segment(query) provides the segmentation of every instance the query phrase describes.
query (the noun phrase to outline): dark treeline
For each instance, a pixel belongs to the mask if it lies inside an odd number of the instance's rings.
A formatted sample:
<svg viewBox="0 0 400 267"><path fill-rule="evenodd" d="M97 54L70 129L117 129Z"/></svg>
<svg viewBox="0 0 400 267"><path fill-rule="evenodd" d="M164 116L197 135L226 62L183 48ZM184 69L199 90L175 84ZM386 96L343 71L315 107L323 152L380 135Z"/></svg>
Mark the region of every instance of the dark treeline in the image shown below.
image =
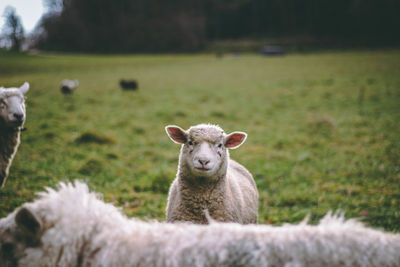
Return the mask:
<svg viewBox="0 0 400 267"><path fill-rule="evenodd" d="M196 51L202 49L207 41L224 39L286 37L296 37L303 36L316 41L322 40L344 44L377 45L400 44L400 36L398 32L400 28L400 0L232 0L80 0L47 0L50 11L42 20L42 33L37 47L44 49L69 51L116 52L161 52Z"/></svg>

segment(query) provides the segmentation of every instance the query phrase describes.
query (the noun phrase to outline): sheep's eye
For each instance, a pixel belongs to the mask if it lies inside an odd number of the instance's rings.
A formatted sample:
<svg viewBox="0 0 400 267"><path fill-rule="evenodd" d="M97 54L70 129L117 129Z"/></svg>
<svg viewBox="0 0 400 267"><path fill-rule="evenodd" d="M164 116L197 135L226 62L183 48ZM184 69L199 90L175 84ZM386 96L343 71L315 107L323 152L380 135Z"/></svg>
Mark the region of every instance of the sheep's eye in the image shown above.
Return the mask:
<svg viewBox="0 0 400 267"><path fill-rule="evenodd" d="M219 145L218 143L218 148L221 148L222 147L222 143L220 143Z"/></svg>
<svg viewBox="0 0 400 267"><path fill-rule="evenodd" d="M187 143L191 146L194 144L192 143L194 142L190 141Z"/></svg>

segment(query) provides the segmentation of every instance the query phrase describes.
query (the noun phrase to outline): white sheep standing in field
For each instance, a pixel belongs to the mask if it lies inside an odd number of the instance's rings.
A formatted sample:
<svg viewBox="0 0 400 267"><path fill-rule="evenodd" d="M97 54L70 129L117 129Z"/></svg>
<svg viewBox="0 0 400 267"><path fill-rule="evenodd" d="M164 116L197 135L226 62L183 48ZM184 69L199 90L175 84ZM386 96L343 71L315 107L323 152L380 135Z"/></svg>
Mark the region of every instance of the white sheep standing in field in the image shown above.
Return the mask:
<svg viewBox="0 0 400 267"><path fill-rule="evenodd" d="M60 88L62 93L66 95L71 94L73 93L75 89L79 86L79 81L77 80L73 80L64 79L61 83L61 88Z"/></svg>
<svg viewBox="0 0 400 267"><path fill-rule="evenodd" d="M225 222L235 222L245 224L256 223L258 214L258 191L252 175L243 166L229 158L228 148L233 149L238 147L245 141L247 134L243 132L234 132L227 135L219 126L207 124L202 124L191 127L186 131L177 126L166 126L166 131L168 135L175 143L182 144L180 155L177 175L170 187L167 206L167 222L185 221L204 224L208 223L205 213L208 213L213 220Z"/></svg>
<svg viewBox="0 0 400 267"><path fill-rule="evenodd" d="M20 133L26 118L26 114L24 94L26 94L29 89L29 83L25 82L20 88L6 88L0 87L0 188L4 186L9 173L10 166L20 143Z"/></svg>
<svg viewBox="0 0 400 267"><path fill-rule="evenodd" d="M51 189L39 194L39 198L33 202L25 204L6 217L0 220L0 266L5 267L18 266L22 267L31 266L92 266L144 266L167 267L241 266L245 267L260 266L338 266L342 267L353 266L400 266L400 235L367 228L355 220L344 220L343 216L327 214L317 226L305 224L276 226L211 222L208 226L188 223L169 223L145 222L135 219L128 219L113 205L105 203L94 193L90 193L86 185L80 182L72 184L60 183L58 191Z"/></svg>

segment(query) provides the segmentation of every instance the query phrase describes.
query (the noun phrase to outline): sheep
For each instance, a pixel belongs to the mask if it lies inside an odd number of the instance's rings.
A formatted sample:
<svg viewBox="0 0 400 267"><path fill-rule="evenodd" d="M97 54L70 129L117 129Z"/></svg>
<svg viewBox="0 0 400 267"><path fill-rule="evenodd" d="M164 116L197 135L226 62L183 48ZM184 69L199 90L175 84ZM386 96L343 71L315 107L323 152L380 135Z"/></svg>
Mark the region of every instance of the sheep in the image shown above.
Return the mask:
<svg viewBox="0 0 400 267"><path fill-rule="evenodd" d="M283 56L285 54L285 50L281 47L280 46L276 46L266 45L267 46L263 46L260 50L260 54L266 56Z"/></svg>
<svg viewBox="0 0 400 267"><path fill-rule="evenodd" d="M29 83L25 82L20 88L8 88L0 87L0 189L4 186L8 176L11 164L20 143L20 134L26 119L26 112L24 95L29 91Z"/></svg>
<svg viewBox="0 0 400 267"><path fill-rule="evenodd" d="M63 80L62 80L60 89L61 91L64 95L68 95L72 94L79 85L79 81L77 80L71 80L65 79Z"/></svg>
<svg viewBox="0 0 400 267"><path fill-rule="evenodd" d="M123 90L137 90L138 88L138 82L134 80L127 80L121 79L120 81L120 85Z"/></svg>
<svg viewBox="0 0 400 267"><path fill-rule="evenodd" d="M258 211L258 193L256 185L251 173L238 163L230 159L228 149L234 149L240 146L247 138L247 134L243 132L234 132L227 135L219 126L208 124L199 124L186 131L177 126L171 125L165 127L166 132L173 142L182 144L180 154L177 174L169 189L166 214L168 222L188 221L194 223L204 224L208 223L207 214L215 220L223 222L236 222L244 224L257 223Z"/></svg>
<svg viewBox="0 0 400 267"><path fill-rule="evenodd" d="M208 225L186 223L144 222L134 218L128 219L113 205L103 202L97 194L90 192L86 184L75 180L75 183L60 183L57 190L48 188L46 192L40 193L38 199L24 204L6 217L0 220L0 266L6 267L15 266L82 266L137 266L173 267L178 266L248 266L342 266L400 266L400 234L394 234L366 227L361 223L352 219L346 221L342 215L329 213L316 225L309 225L304 222L296 225L271 226L264 225L212 222Z"/></svg>

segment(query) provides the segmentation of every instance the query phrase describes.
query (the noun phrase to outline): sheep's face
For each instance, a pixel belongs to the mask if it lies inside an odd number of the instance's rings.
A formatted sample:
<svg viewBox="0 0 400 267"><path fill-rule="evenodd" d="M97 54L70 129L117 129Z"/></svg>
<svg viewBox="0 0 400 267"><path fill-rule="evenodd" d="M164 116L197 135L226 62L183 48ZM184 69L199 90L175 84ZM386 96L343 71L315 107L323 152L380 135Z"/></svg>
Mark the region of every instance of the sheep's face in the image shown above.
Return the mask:
<svg viewBox="0 0 400 267"><path fill-rule="evenodd" d="M7 217L0 220L0 265L5 267L18 266L18 262L25 256L25 249L39 247L41 244L40 240L41 228L41 224L37 217L27 208L23 207Z"/></svg>
<svg viewBox="0 0 400 267"><path fill-rule="evenodd" d="M29 83L25 83L19 88L0 88L0 118L4 123L8 127L19 127L23 125L26 118L26 114L24 100L24 95L29 89Z"/></svg>
<svg viewBox="0 0 400 267"><path fill-rule="evenodd" d="M227 148L238 148L245 140L247 135L242 132L234 132L228 135L227 136L220 127L213 125L200 124L192 127L186 131L177 126L167 126L166 129L168 135L175 143L182 144L180 159L180 163L181 167L186 167L194 177L212 177L217 178L219 173L225 173L227 166L227 159L229 158L229 154Z"/></svg>

